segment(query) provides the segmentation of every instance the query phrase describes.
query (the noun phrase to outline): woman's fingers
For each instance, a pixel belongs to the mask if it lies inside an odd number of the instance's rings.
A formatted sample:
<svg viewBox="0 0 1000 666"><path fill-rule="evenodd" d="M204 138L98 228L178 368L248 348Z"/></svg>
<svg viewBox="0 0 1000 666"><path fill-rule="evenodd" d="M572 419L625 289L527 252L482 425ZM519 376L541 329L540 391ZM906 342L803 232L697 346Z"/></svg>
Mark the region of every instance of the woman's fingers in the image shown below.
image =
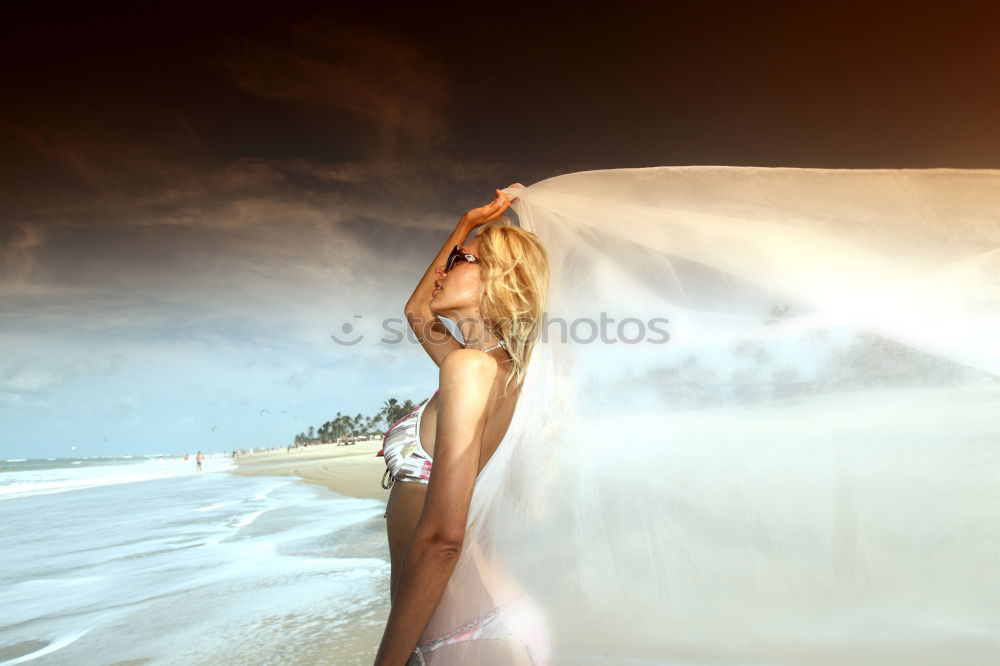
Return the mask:
<svg viewBox="0 0 1000 666"><path fill-rule="evenodd" d="M494 219L498 218L501 214L509 208L511 204L511 200L506 193L505 193L497 189L497 198L493 203L496 208L496 211L493 216Z"/></svg>
<svg viewBox="0 0 1000 666"><path fill-rule="evenodd" d="M489 203L481 207L470 210L464 217L477 225L498 219L511 205L512 198L506 193L499 190L495 190L497 195L495 199ZM524 187L518 184L515 184L520 187Z"/></svg>
<svg viewBox="0 0 1000 666"><path fill-rule="evenodd" d="M482 208L482 209L486 215L491 216L496 214L506 208L510 204L503 197L499 196L496 199Z"/></svg>
<svg viewBox="0 0 1000 666"><path fill-rule="evenodd" d="M493 221L499 218L508 207L509 209L509 202L505 204L501 204L498 200L482 208L475 210L476 214L474 217L478 223L484 223Z"/></svg>
<svg viewBox="0 0 1000 666"><path fill-rule="evenodd" d="M501 192L501 190L497 190L498 194L502 194L509 200L507 201L512 201L517 198L516 194L512 194L507 192ZM514 183L504 189L510 190L523 189L524 187L521 183Z"/></svg>

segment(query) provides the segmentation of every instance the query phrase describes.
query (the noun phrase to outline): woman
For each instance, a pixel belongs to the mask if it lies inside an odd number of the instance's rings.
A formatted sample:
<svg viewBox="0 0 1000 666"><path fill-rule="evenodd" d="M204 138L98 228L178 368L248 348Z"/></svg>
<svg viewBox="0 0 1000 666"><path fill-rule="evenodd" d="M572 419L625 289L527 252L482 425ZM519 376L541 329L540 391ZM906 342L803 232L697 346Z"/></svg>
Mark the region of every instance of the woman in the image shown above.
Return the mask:
<svg viewBox="0 0 1000 666"><path fill-rule="evenodd" d="M518 647L539 623L521 588L545 608L554 662L570 664L765 664L789 666L992 663L1000 652L997 471L1000 467L1000 224L1000 170L922 169L809 169L690 166L593 171L554 177L510 193L520 226L542 241L551 276L545 299L545 335L536 340L510 425L499 446L476 434L466 470L444 470L446 450L455 448L460 425L501 423L490 406L464 410L479 417L446 419L452 400L446 380L433 403L437 449L425 507L400 570L381 663L402 664L415 644L433 665L531 663L532 651ZM462 249L483 262L454 264L433 307L454 319L469 315L473 270L487 293L497 281L486 277L489 227ZM481 336L446 359L495 345L482 308L462 329ZM455 479L472 477L480 469L464 493L442 502ZM435 533L451 559L429 556ZM396 484L395 513L413 483ZM489 218L505 206L500 200L476 219Z"/></svg>
<svg viewBox="0 0 1000 666"><path fill-rule="evenodd" d="M405 308L409 322L425 350L439 367L439 389L416 409L388 429L384 444L386 465L393 480L386 516L390 549L392 608L375 664L434 663L544 664L548 659L544 625L535 606L518 592L517 583L494 562L480 545L463 544L476 481L505 438L513 418L547 293L549 260L535 235L508 224L493 224L510 206L510 197L499 190L493 202L464 214L413 292ZM461 587L462 603L441 603L450 582ZM461 332L464 344L453 338L437 317L451 318ZM469 232L482 227L474 239L466 243ZM458 566L460 582L450 580Z"/></svg>

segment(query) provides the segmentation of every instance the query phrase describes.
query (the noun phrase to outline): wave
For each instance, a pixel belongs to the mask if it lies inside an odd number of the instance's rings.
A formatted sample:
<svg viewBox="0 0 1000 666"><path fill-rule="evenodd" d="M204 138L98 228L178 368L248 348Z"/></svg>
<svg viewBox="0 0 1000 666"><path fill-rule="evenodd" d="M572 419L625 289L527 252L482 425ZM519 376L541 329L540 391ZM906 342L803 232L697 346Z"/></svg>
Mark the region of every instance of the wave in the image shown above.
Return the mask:
<svg viewBox="0 0 1000 666"><path fill-rule="evenodd" d="M244 516L232 523L232 527L240 528L248 526L254 522L257 518L265 512L265 510L258 510Z"/></svg>
<svg viewBox="0 0 1000 666"><path fill-rule="evenodd" d="M32 496L67 492L92 488L199 474L193 463L186 461L143 460L126 464L83 466L79 460L62 467L5 474L0 484L0 501ZM203 473L222 471L231 468L234 464L228 459L206 458Z"/></svg>

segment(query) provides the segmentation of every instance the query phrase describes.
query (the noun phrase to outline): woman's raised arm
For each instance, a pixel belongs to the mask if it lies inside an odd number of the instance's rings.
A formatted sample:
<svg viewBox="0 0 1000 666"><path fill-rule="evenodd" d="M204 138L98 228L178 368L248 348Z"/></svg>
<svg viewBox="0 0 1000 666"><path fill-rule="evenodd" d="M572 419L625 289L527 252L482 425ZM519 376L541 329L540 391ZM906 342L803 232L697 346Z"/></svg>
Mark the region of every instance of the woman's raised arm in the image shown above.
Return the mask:
<svg viewBox="0 0 1000 666"><path fill-rule="evenodd" d="M459 221L455 229L447 239L421 278L404 308L404 313L411 328L424 348L436 365L440 366L442 361L451 351L462 348L462 344L455 339L444 325L430 309L429 305L437 277L436 269L443 266L454 245L462 246L474 229L488 222L498 219L510 206L510 201L507 195L497 190L497 197L489 204L466 212Z"/></svg>

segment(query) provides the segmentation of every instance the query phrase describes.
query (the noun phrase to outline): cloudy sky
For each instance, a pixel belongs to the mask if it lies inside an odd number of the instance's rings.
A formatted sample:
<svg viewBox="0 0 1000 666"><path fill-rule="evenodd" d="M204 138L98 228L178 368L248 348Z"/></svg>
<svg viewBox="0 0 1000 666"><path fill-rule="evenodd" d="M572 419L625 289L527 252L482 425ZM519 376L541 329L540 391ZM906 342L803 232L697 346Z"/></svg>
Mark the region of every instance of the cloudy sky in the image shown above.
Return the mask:
<svg viewBox="0 0 1000 666"><path fill-rule="evenodd" d="M343 413L372 415L389 396L420 401L436 388L436 368L415 342L385 343L384 325L402 332L401 309L421 274L463 210L489 201L495 188L588 169L697 164L824 167L1000 167L1000 5L994 2L792 2L759 1L579 5L557 10L510 8L475 9L415 3L390 11L331 8L335 3L132 4L117 8L25 9L4 21L4 98L0 108L0 458L101 454L180 453L285 444L298 432ZM347 323L365 337L352 347L332 342Z"/></svg>

